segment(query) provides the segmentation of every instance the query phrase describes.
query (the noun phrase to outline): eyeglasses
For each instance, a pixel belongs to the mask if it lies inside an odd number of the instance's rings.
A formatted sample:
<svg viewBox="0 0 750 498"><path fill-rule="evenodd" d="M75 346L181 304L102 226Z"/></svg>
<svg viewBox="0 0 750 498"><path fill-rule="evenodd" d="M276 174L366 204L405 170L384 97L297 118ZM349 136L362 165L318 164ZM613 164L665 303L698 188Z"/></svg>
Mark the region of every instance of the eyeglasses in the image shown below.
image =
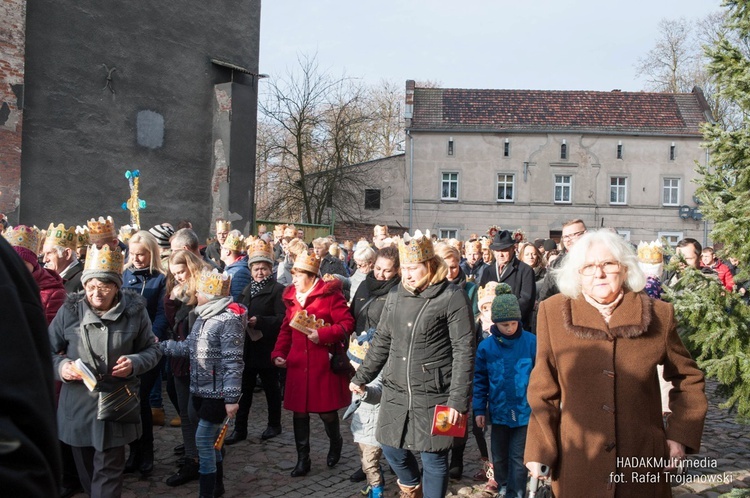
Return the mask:
<svg viewBox="0 0 750 498"><path fill-rule="evenodd" d="M101 294L105 295L111 293L116 287L112 285L92 285L90 286L86 286L85 290L89 293L93 293L96 291Z"/></svg>
<svg viewBox="0 0 750 498"><path fill-rule="evenodd" d="M586 232L586 230L582 230L571 234L561 236L563 240L569 240L576 239L581 236Z"/></svg>
<svg viewBox="0 0 750 498"><path fill-rule="evenodd" d="M621 266L620 262L614 261L606 261L599 263L594 263L585 265L579 269L579 273L584 276L592 276L596 274L600 267L605 274L614 274L619 273Z"/></svg>
<svg viewBox="0 0 750 498"><path fill-rule="evenodd" d="M370 263L361 263L357 262L356 264L357 268L364 268L370 266Z"/></svg>

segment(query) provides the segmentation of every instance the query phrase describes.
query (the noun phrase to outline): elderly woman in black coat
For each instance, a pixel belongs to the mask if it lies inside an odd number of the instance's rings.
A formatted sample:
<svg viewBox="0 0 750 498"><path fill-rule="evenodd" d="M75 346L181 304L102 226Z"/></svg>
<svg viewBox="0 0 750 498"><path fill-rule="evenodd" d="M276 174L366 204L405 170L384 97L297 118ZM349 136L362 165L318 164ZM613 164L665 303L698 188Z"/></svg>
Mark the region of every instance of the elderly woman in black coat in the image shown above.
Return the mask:
<svg viewBox="0 0 750 498"><path fill-rule="evenodd" d="M454 424L467 411L472 388L474 336L471 306L466 294L446 280L447 268L443 260L435 255L429 231L423 236L418 230L412 239L407 233L399 245L402 283L389 292L379 324L365 359L351 382L350 389L358 393L382 371L383 389L376 437L383 447L383 452L396 473L403 496L445 497L448 483L448 452L453 442L453 437L432 435L431 428L436 405L448 405L449 421ZM420 452L424 470L422 479L414 452Z"/></svg>

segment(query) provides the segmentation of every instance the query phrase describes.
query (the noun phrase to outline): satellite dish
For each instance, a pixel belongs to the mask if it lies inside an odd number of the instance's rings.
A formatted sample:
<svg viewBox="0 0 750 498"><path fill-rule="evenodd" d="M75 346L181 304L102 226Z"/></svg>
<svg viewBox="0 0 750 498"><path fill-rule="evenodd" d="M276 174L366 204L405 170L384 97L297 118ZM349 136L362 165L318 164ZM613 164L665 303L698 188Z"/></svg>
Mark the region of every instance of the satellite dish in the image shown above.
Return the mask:
<svg viewBox="0 0 750 498"><path fill-rule="evenodd" d="M679 207L679 211L678 214L681 219L685 220L691 217L692 215L692 209L687 205L683 205Z"/></svg>

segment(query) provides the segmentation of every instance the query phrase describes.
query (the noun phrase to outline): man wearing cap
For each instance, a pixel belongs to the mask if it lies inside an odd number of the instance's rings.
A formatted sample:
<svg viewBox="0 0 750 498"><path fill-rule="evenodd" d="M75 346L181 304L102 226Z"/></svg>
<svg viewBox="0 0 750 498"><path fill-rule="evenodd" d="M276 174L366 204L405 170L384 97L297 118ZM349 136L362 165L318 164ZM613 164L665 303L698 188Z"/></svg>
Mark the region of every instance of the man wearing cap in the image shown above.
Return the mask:
<svg viewBox="0 0 750 498"><path fill-rule="evenodd" d="M213 261L223 270L225 266L221 256L222 250L222 246L226 240L228 235L232 228L231 222L221 218L215 219L216 233L216 239L207 246L205 250L205 255L207 259L211 259Z"/></svg>
<svg viewBox="0 0 750 498"><path fill-rule="evenodd" d="M482 287L491 281L507 283L513 290L513 294L517 297L522 316L522 321L527 327L531 326L533 311L536 295L536 287L533 269L528 265L520 261L515 255L515 241L511 233L505 229L496 233L490 245L491 250L494 256L494 263L489 265L483 272L478 285Z"/></svg>
<svg viewBox="0 0 750 498"><path fill-rule="evenodd" d="M587 229L583 221L579 219L574 219L564 223L562 227L562 234L561 238L563 249L561 255L554 260L549 266L545 277L540 286L539 293L539 300L540 302L554 295L559 293L556 281L555 282L554 272L548 271L559 267L563 263L568 251L570 251L576 242L582 235L586 233Z"/></svg>
<svg viewBox="0 0 750 498"><path fill-rule="evenodd" d="M76 251L77 239L76 230L74 226L67 229L60 223L57 227L50 223L43 247L42 252L44 267L59 274L62 279L66 292L77 292L83 289L81 281L81 276L84 264L78 259Z"/></svg>

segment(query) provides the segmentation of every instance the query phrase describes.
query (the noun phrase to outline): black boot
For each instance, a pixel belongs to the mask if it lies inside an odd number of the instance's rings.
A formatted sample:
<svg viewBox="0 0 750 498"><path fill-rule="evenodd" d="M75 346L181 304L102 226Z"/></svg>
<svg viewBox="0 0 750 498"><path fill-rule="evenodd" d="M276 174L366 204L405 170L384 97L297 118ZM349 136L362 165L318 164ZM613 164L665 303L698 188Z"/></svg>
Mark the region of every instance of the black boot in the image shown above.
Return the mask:
<svg viewBox="0 0 750 498"><path fill-rule="evenodd" d="M216 473L211 473L209 474L200 474L199 479L200 486L199 491L199 498L214 498L214 493L216 481Z"/></svg>
<svg viewBox="0 0 750 498"><path fill-rule="evenodd" d="M326 433L329 437L330 443L329 451L327 457L327 465L332 468L339 462L343 445L343 439L340 433L340 427L338 414L334 412L335 418L330 422L323 420Z"/></svg>
<svg viewBox="0 0 750 498"><path fill-rule="evenodd" d="M310 471L311 465L310 456L310 445L309 441L310 431L310 419L308 415L307 417L301 418L293 417L294 436L296 445L298 460L296 465L291 474L292 478L306 475Z"/></svg>
<svg viewBox="0 0 750 498"><path fill-rule="evenodd" d="M454 446L451 450L451 456L449 468L449 477L452 479L458 480L462 478L463 468L463 458L465 447L465 445L460 445L458 446Z"/></svg>
<svg viewBox="0 0 750 498"><path fill-rule="evenodd" d="M150 475L153 471L154 465L153 442L141 442L141 462L138 469L143 476Z"/></svg>
<svg viewBox="0 0 750 498"><path fill-rule="evenodd" d="M125 464L124 473L128 474L133 473L138 470L141 464L141 447L140 440L137 440L129 444L130 452Z"/></svg>
<svg viewBox="0 0 750 498"><path fill-rule="evenodd" d="M224 495L225 491L223 480L223 461L221 461L216 463L216 479L214 493L214 498L218 498Z"/></svg>
<svg viewBox="0 0 750 498"><path fill-rule="evenodd" d="M181 485L199 478L199 463L192 459L188 459L185 464L181 466L177 472L166 480L166 484L173 487Z"/></svg>
<svg viewBox="0 0 750 498"><path fill-rule="evenodd" d="M229 446L235 444L247 439L247 433L246 429L242 430L236 427L233 431L225 440L225 444Z"/></svg>

